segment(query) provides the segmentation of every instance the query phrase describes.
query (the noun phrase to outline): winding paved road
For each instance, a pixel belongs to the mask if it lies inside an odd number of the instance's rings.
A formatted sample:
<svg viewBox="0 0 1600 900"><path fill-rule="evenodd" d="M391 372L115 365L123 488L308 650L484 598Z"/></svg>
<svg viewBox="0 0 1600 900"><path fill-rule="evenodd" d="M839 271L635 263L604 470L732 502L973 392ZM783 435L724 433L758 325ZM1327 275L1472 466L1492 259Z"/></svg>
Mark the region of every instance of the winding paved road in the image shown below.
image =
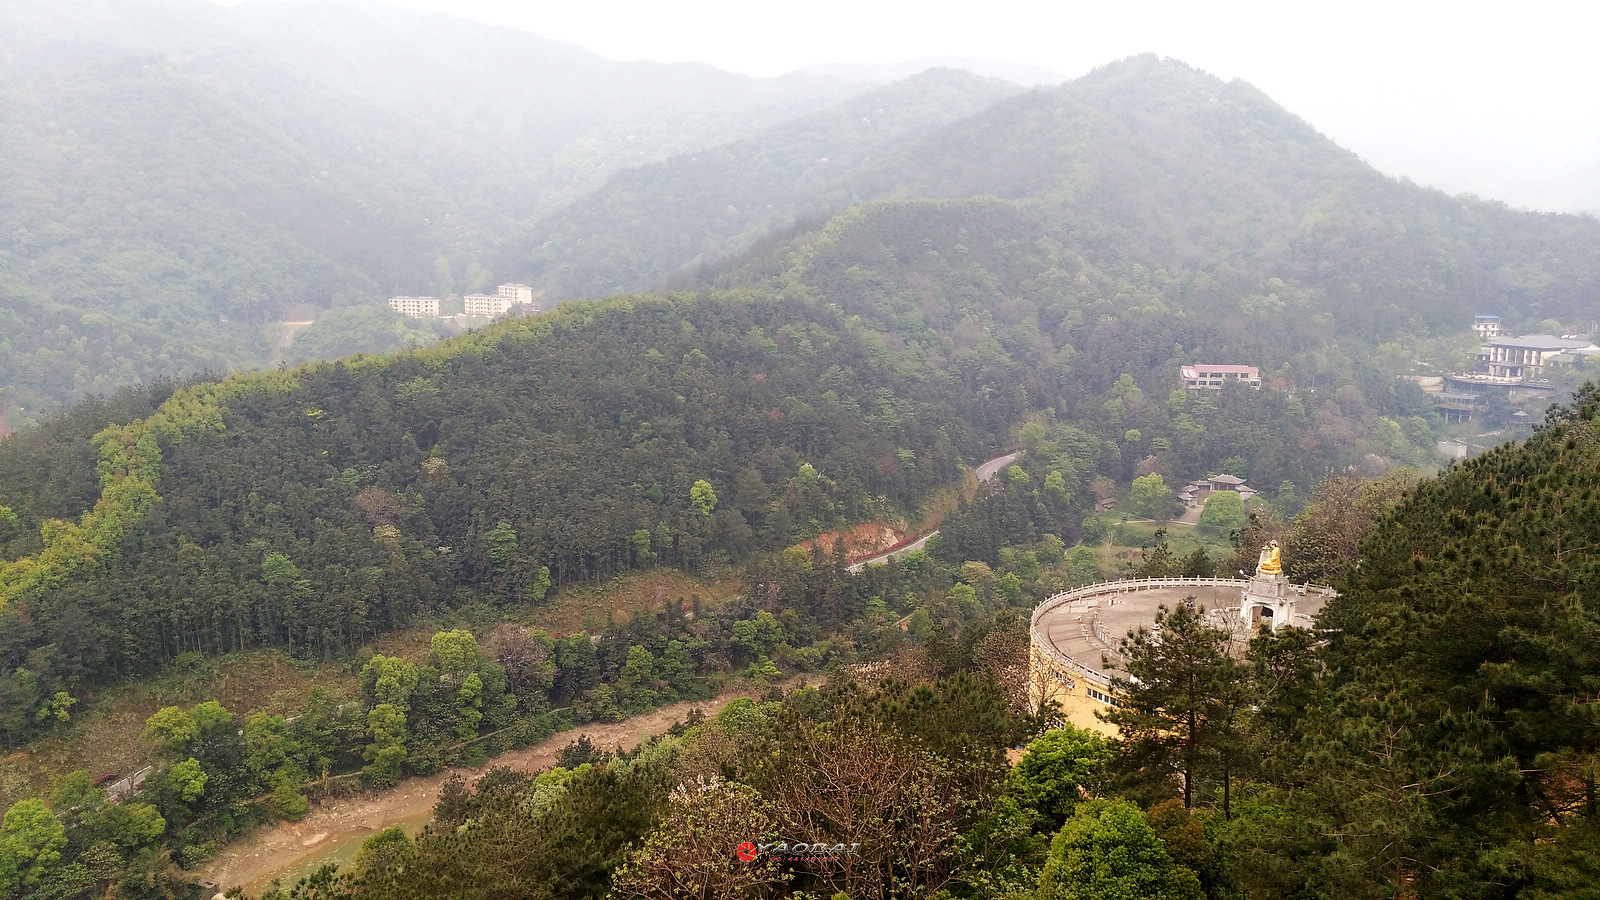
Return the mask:
<svg viewBox="0 0 1600 900"><path fill-rule="evenodd" d="M940 532L933 530L915 541L889 551L865 559L850 566L849 571L858 572L868 565L882 565L893 559L916 550L922 549L931 538ZM985 461L976 468L976 475L979 483L991 480L1002 470L1013 462L1020 456L1020 452L1013 452Z"/></svg>

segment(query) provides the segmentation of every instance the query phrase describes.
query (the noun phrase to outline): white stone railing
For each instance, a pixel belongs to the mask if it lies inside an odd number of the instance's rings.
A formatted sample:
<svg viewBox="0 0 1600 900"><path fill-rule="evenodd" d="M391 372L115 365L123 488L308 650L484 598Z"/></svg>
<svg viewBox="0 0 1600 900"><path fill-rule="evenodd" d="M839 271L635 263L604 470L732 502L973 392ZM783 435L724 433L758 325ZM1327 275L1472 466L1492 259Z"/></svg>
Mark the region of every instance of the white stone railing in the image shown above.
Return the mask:
<svg viewBox="0 0 1600 900"><path fill-rule="evenodd" d="M1110 657L1114 663L1121 665L1124 661L1123 655L1119 649L1120 644L1119 640L1113 637L1097 617L1092 624L1092 629L1096 639L1103 645L1105 655Z"/></svg>
<svg viewBox="0 0 1600 900"><path fill-rule="evenodd" d="M1165 588L1186 587L1224 587L1242 590L1250 583L1247 579L1179 577L1130 579L1102 582L1056 594L1040 602L1033 612L1030 622L1030 642L1040 656L1060 669L1106 687L1111 687L1111 677L1104 672L1095 670L1072 659L1042 638L1038 628L1041 617L1049 611L1074 602ZM1312 592L1330 598L1338 595L1330 586L1308 584L1294 587L1301 596ZM1093 624L1094 634L1116 654L1114 643L1097 619Z"/></svg>

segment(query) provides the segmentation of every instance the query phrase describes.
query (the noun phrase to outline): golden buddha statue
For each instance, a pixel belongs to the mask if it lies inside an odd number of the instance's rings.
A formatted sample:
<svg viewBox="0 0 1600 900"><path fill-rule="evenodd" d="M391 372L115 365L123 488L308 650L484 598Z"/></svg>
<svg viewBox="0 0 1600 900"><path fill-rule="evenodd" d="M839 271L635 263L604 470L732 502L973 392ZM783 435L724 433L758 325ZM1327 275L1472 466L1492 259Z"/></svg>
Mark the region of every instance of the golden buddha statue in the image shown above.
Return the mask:
<svg viewBox="0 0 1600 900"><path fill-rule="evenodd" d="M1257 569L1257 575L1276 575L1282 573L1281 558L1281 550L1277 541L1273 540L1263 547Z"/></svg>

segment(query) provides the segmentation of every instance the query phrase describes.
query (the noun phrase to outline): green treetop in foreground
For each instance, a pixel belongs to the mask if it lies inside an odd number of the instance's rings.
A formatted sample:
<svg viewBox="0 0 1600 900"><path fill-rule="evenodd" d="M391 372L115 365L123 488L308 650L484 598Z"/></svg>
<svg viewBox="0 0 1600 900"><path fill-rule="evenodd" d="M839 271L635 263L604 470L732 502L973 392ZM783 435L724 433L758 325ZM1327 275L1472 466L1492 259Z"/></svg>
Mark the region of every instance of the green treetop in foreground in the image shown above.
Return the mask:
<svg viewBox="0 0 1600 900"><path fill-rule="evenodd" d="M1036 892L1037 900L1204 900L1205 896L1196 874L1175 864L1138 807L1131 803L1096 800L1083 804L1055 837Z"/></svg>

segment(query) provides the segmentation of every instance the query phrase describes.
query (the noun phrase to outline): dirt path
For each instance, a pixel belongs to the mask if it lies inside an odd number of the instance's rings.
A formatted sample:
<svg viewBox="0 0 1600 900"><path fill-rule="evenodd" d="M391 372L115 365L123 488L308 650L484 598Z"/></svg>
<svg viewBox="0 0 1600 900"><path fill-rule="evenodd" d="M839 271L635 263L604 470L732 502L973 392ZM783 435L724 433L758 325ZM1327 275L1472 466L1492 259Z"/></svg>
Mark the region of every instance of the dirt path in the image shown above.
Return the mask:
<svg viewBox="0 0 1600 900"><path fill-rule="evenodd" d="M652 736L661 734L696 708L709 717L737 699L755 696L756 691L729 691L710 700L676 703L614 724L594 723L556 734L533 747L509 751L486 762L482 768L459 768L426 778L409 778L393 789L333 800L315 805L304 819L259 829L225 846L197 875L225 888L260 882L353 837L429 815L442 785L453 773L460 773L470 786L490 768L503 766L522 772L536 772L554 765L563 748L583 735L605 750L634 746ZM799 678L779 685L786 690L801 685Z"/></svg>

